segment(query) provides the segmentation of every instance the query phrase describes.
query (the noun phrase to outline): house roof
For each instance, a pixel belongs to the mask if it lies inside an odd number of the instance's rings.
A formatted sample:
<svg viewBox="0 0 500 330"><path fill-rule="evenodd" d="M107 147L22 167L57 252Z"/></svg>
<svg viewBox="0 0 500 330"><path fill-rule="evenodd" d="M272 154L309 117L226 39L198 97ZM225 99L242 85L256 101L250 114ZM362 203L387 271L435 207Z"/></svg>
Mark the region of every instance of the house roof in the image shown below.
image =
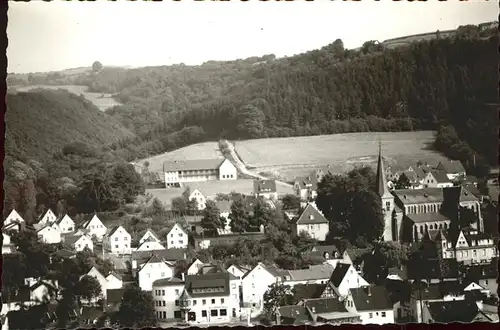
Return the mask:
<svg viewBox="0 0 500 330"><path fill-rule="evenodd" d="M109 231L107 234L108 237L111 237L120 227L124 228L123 227L119 225L117 226L113 226Z"/></svg>
<svg viewBox="0 0 500 330"><path fill-rule="evenodd" d="M408 189L394 190L393 192L396 197L404 204L440 203L447 201L447 202L454 203L470 201L478 201L478 199L468 191L461 187L448 187L444 188L434 188L412 189Z"/></svg>
<svg viewBox="0 0 500 330"><path fill-rule="evenodd" d="M351 264L343 263L338 263L331 275L330 281L335 287L339 287L339 286L347 273L347 272L352 265Z"/></svg>
<svg viewBox="0 0 500 330"><path fill-rule="evenodd" d="M456 301L434 302L428 302L426 305L432 318L434 322L443 323L450 323L457 322L470 323L475 319L479 312L478 306L474 301L466 300L454 300Z"/></svg>
<svg viewBox="0 0 500 330"><path fill-rule="evenodd" d="M303 224L314 224L329 223L327 219L311 204L308 204L298 217L296 221L296 224L302 225Z"/></svg>
<svg viewBox="0 0 500 330"><path fill-rule="evenodd" d="M142 239L149 233L151 236L148 236L148 239L152 236L154 238L158 241L161 242L161 239L159 239L155 232L150 228L148 228L141 238Z"/></svg>
<svg viewBox="0 0 500 330"><path fill-rule="evenodd" d="M56 221L56 225L57 224L59 225L62 221L63 219L68 218L72 221L74 222L73 219L66 214L66 215L63 216L58 218Z"/></svg>
<svg viewBox="0 0 500 330"><path fill-rule="evenodd" d="M436 213L428 213L408 214L406 215L409 220L416 224L439 221L451 221L450 218L440 213L434 212Z"/></svg>
<svg viewBox="0 0 500 330"><path fill-rule="evenodd" d="M329 279L334 271L334 267L327 263L320 265L313 265L308 268L304 269L290 270L287 272L290 274L291 280L299 281L310 280L325 279Z"/></svg>
<svg viewBox="0 0 500 330"><path fill-rule="evenodd" d="M279 277L288 276L290 271L282 269L275 265L263 265L262 263L263 268L265 268L269 273L275 277Z"/></svg>
<svg viewBox="0 0 500 330"><path fill-rule="evenodd" d="M236 279L233 275L228 272L218 272L201 275L187 275L186 280L185 287L188 293L192 297L226 296L229 295L230 289L229 281L232 279ZM201 290L206 289L211 289L213 288L219 288L222 290L218 292L214 292L210 290L206 291L197 291L197 289Z"/></svg>
<svg viewBox="0 0 500 330"><path fill-rule="evenodd" d="M173 277L169 278L165 278L156 280L151 284L156 287L161 286L175 286L184 285L185 282L180 279L176 277Z"/></svg>
<svg viewBox="0 0 500 330"><path fill-rule="evenodd" d="M107 303L114 303L121 302L125 289L121 288L123 289L108 289L106 293L108 293L106 295Z"/></svg>
<svg viewBox="0 0 500 330"><path fill-rule="evenodd" d="M450 174L461 173L465 172L465 169L463 165L460 161L456 160L449 160L445 161L441 161L438 165L438 168L441 168L446 171L446 173Z"/></svg>
<svg viewBox="0 0 500 330"><path fill-rule="evenodd" d="M276 181L274 180L254 180L253 182L254 192L255 194L264 193L272 193L276 192Z"/></svg>
<svg viewBox="0 0 500 330"><path fill-rule="evenodd" d="M326 252L327 254L328 252L330 260L334 256L335 252L339 252L336 246L334 245L327 245L323 246L315 246L309 254L313 256L324 257Z"/></svg>
<svg viewBox="0 0 500 330"><path fill-rule="evenodd" d="M311 311L311 312L316 314L323 313L327 313L338 312L342 313L347 312L343 302L339 301L339 299L335 298L320 298L318 299L308 299L304 301L304 305L308 307Z"/></svg>
<svg viewBox="0 0 500 330"><path fill-rule="evenodd" d="M68 235L64 236L64 245L70 246L70 247L74 245L83 235L79 234L81 235Z"/></svg>
<svg viewBox="0 0 500 330"><path fill-rule="evenodd" d="M354 265L358 264L362 262L365 255L372 253L373 248L361 248L347 247L345 251L351 260Z"/></svg>
<svg viewBox="0 0 500 330"><path fill-rule="evenodd" d="M141 251L133 251L131 256L133 260L140 261L144 261L150 258L153 253L160 257L168 261L172 261L181 260L185 258L185 249L161 249L163 250Z"/></svg>
<svg viewBox="0 0 500 330"><path fill-rule="evenodd" d="M443 170L435 170L431 171L432 176L436 179L437 183L449 183L450 181L447 176L447 173Z"/></svg>
<svg viewBox="0 0 500 330"><path fill-rule="evenodd" d="M138 267L137 273L138 272L139 272L143 269L145 265L152 263L164 263L169 266L171 267L173 265L171 265L161 257L154 253L153 253L142 266Z"/></svg>
<svg viewBox="0 0 500 330"><path fill-rule="evenodd" d="M222 158L220 159L207 159L187 160L183 160L165 161L163 164L163 172L181 171L202 170L217 170L220 166L226 159Z"/></svg>
<svg viewBox="0 0 500 330"><path fill-rule="evenodd" d="M478 264L469 266L467 270L467 277L474 280L487 279L497 279L498 275L498 260L496 257L491 263L482 265Z"/></svg>
<svg viewBox="0 0 500 330"><path fill-rule="evenodd" d="M282 323L294 323L292 324L305 323L311 321L311 318L307 309L303 306L293 305L289 305L291 306L283 306L279 307L279 315L283 318L291 320L292 322L283 321Z"/></svg>
<svg viewBox="0 0 500 330"><path fill-rule="evenodd" d="M314 191L318 189L317 188L318 180L316 174L316 170L309 175L305 177L301 177L296 179L296 181L298 184L300 189L306 189L308 188Z"/></svg>
<svg viewBox="0 0 500 330"><path fill-rule="evenodd" d="M112 271L106 276L113 276L120 280L122 280L122 276L118 273L114 271Z"/></svg>
<svg viewBox="0 0 500 330"><path fill-rule="evenodd" d="M313 283L309 284L296 284L293 288L294 298L297 302L303 299L307 299L320 298L324 290L325 290L326 284L322 284Z"/></svg>
<svg viewBox="0 0 500 330"><path fill-rule="evenodd" d="M393 305L390 299L389 294L386 288L382 286L368 286L370 287L358 288L352 288L349 290L351 294L355 307L357 311L366 311L389 310L393 310Z"/></svg>
<svg viewBox="0 0 500 330"><path fill-rule="evenodd" d="M82 227L85 228L89 225L90 221L94 218L94 216L98 218L96 213L92 213L94 214L87 214L82 217Z"/></svg>

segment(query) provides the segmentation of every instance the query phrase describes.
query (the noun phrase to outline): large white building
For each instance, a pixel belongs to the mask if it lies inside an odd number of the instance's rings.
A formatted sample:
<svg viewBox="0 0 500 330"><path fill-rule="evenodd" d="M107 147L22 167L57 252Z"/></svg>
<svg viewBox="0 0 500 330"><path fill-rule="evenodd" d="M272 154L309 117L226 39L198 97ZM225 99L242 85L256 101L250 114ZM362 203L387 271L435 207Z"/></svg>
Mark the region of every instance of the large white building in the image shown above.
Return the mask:
<svg viewBox="0 0 500 330"><path fill-rule="evenodd" d="M308 233L311 237L316 239L319 241L325 241L327 235L329 231L329 222L313 204L308 204L298 217L295 220L295 225L292 229L295 235L299 235L301 231Z"/></svg>
<svg viewBox="0 0 500 330"><path fill-rule="evenodd" d="M204 159L180 161L167 161L163 163L163 170L165 177L165 183L166 187L174 187L182 185L182 183L212 180L237 180L237 169L230 161L224 158L225 159Z"/></svg>
<svg viewBox="0 0 500 330"><path fill-rule="evenodd" d="M166 241L167 249L186 249L188 245L188 235L184 229L178 224L176 223L172 228L167 234L166 237Z"/></svg>
<svg viewBox="0 0 500 330"><path fill-rule="evenodd" d="M137 270L137 274L138 280L139 285L143 291L148 291L152 290L152 286L153 282L159 279L169 278L173 276L174 266L163 259L156 254L152 254L152 256Z"/></svg>
<svg viewBox="0 0 500 330"><path fill-rule="evenodd" d="M110 251L112 254L121 255L127 255L131 254L132 249L131 248L131 235L121 226L114 226L105 237L103 243L103 247Z"/></svg>

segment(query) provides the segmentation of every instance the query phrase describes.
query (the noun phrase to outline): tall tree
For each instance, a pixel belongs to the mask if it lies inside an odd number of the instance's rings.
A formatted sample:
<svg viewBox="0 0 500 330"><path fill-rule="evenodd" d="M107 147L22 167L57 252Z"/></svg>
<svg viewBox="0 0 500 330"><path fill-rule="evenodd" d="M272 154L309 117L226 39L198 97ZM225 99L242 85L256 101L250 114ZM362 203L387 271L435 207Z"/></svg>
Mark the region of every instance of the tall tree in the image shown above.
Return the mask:
<svg viewBox="0 0 500 330"><path fill-rule="evenodd" d="M231 210L229 215L231 231L234 233L241 233L245 232L248 228L249 224L249 213L246 205L242 198L235 200L231 205Z"/></svg>
<svg viewBox="0 0 500 330"><path fill-rule="evenodd" d="M98 282L96 278L88 275L84 275L78 283L77 290L76 290L79 297L86 300L86 301L91 302L98 299L102 296L102 291L100 283Z"/></svg>
<svg viewBox="0 0 500 330"><path fill-rule="evenodd" d="M277 284L273 283L269 288L264 294L263 299L264 302L263 307L263 313L268 317L272 319L276 317L277 310L280 306L284 306L292 304L293 298L291 287L289 285Z"/></svg>
<svg viewBox="0 0 500 330"><path fill-rule="evenodd" d="M206 206L202 213L203 217L201 220L201 225L204 230L211 233L217 233L217 229L223 228L223 222L221 221L220 212L217 206L214 201L209 200L206 202Z"/></svg>
<svg viewBox="0 0 500 330"><path fill-rule="evenodd" d="M132 328L153 327L157 324L157 319L155 313L152 297L141 290L135 283L134 285L127 287L124 292L122 302L118 311L112 318L112 322L115 326Z"/></svg>

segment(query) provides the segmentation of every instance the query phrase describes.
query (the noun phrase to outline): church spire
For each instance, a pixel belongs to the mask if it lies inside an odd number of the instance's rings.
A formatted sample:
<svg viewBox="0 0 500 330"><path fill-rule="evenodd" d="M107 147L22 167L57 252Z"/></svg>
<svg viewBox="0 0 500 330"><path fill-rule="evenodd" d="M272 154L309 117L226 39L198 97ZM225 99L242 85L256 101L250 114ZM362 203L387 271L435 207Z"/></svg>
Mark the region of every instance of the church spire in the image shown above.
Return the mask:
<svg viewBox="0 0 500 330"><path fill-rule="evenodd" d="M377 187L377 192L381 198L392 197L390 193L388 188L385 174L385 170L383 160L381 149L381 142L379 138L379 152L378 156L377 173L376 179Z"/></svg>

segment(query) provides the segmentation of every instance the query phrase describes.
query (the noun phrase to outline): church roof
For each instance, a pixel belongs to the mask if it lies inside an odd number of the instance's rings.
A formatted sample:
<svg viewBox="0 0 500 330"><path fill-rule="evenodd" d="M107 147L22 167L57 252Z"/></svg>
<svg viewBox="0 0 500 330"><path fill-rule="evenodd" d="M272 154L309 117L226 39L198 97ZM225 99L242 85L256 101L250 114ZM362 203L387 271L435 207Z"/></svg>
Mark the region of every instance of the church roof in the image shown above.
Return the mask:
<svg viewBox="0 0 500 330"><path fill-rule="evenodd" d="M379 142L379 152L377 170L376 179L377 187L377 191L378 195L382 198L391 198L393 197L389 191L385 175L385 171L384 166L383 159L381 151L381 146Z"/></svg>

